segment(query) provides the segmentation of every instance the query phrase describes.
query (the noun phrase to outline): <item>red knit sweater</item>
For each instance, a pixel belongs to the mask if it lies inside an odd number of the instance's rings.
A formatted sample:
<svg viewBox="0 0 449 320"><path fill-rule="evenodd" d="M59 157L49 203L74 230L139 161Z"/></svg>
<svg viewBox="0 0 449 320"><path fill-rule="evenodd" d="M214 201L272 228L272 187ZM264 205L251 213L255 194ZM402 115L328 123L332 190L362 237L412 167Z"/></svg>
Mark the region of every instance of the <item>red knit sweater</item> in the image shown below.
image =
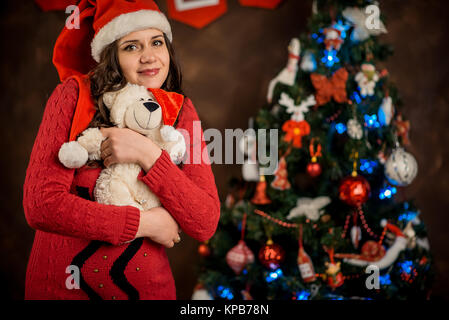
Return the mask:
<svg viewBox="0 0 449 320"><path fill-rule="evenodd" d="M67 169L58 161L58 152L61 145L67 141L78 96L78 82L71 78L58 85L47 102L42 121L31 155L25 179L23 204L26 218L30 226L37 230L27 268L25 295L27 299L176 299L174 281L164 247L146 238L137 239L129 243L123 243L133 239L138 229L140 214L139 209L129 206L116 206L99 204L93 201L92 191L102 168ZM167 152L164 151L146 175L143 170L139 177L159 198L163 207L168 210L186 234L200 241L208 240L215 233L220 213L220 205L214 178L210 165L205 160L199 164L184 164L181 169L172 163ZM192 102L186 98L176 127L189 131L190 141L186 141L189 154L202 151L206 144L201 138L201 150L193 144L193 120L199 120ZM65 283L71 272L65 269L70 265L77 265L80 271L80 289L68 289Z"/></svg>

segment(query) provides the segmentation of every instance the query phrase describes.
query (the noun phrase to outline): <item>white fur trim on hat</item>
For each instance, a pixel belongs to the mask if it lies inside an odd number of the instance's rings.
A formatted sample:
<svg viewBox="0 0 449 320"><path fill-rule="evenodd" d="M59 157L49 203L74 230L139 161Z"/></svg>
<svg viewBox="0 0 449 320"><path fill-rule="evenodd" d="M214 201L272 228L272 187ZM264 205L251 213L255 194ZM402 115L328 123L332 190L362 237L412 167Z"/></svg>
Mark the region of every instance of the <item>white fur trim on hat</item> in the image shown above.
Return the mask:
<svg viewBox="0 0 449 320"><path fill-rule="evenodd" d="M161 12L153 10L141 10L119 15L113 19L98 31L91 43L91 53L95 61L100 62L100 54L105 47L115 41L132 32L154 27L165 33L170 41L172 43L172 34L170 25L165 15Z"/></svg>

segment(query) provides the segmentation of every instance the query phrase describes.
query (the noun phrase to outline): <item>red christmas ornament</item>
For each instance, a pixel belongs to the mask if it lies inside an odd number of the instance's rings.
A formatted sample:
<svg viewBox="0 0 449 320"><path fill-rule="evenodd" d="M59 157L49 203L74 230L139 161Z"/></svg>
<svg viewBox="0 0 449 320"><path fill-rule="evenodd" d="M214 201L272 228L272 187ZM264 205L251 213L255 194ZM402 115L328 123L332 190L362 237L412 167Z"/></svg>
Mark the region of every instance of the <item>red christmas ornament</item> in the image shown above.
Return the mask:
<svg viewBox="0 0 449 320"><path fill-rule="evenodd" d="M250 263L254 262L254 255L243 240L240 240L237 245L230 250L226 255L226 261L228 264L237 275L239 275L246 265Z"/></svg>
<svg viewBox="0 0 449 320"><path fill-rule="evenodd" d="M206 243L203 243L199 245L198 249L198 253L202 256L204 257L208 257L209 256L211 252L210 249Z"/></svg>
<svg viewBox="0 0 449 320"><path fill-rule="evenodd" d="M306 169L309 176L314 177L315 177L319 176L322 172L321 166L319 163L315 162L312 162L308 164Z"/></svg>
<svg viewBox="0 0 449 320"><path fill-rule="evenodd" d="M339 187L339 198L344 202L352 206L356 206L357 207L361 205L367 201L370 195L370 186L367 180L363 177L359 175L354 176L350 176L343 179Z"/></svg>
<svg viewBox="0 0 449 320"><path fill-rule="evenodd" d="M266 245L261 248L258 254L258 257L261 263L266 267L271 269L275 269L278 268L283 261L285 257L285 252L283 248L279 245L275 244L271 239L267 241Z"/></svg>
<svg viewBox="0 0 449 320"><path fill-rule="evenodd" d="M322 148L320 144L318 142L317 147L315 151L314 144L315 138L312 138L309 146L309 150L311 157L311 163L308 164L306 169L308 174L312 177L316 177L320 175L322 171L320 164L317 162L317 158L321 156L322 156L321 150Z"/></svg>
<svg viewBox="0 0 449 320"><path fill-rule="evenodd" d="M246 265L250 263L254 262L254 255L243 240L244 236L244 232L246 223L246 213L245 213L242 221L241 238L237 245L230 250L226 255L226 261L228 264L237 275L239 275Z"/></svg>
<svg viewBox="0 0 449 320"><path fill-rule="evenodd" d="M270 204L271 202L266 193L267 184L264 176L261 176L259 182L257 183L255 193L251 200L252 204L263 205Z"/></svg>
<svg viewBox="0 0 449 320"><path fill-rule="evenodd" d="M285 155L280 159L278 167L275 173L275 179L271 182L271 187L278 190L284 190L292 188L289 182L288 179L287 163L285 159Z"/></svg>

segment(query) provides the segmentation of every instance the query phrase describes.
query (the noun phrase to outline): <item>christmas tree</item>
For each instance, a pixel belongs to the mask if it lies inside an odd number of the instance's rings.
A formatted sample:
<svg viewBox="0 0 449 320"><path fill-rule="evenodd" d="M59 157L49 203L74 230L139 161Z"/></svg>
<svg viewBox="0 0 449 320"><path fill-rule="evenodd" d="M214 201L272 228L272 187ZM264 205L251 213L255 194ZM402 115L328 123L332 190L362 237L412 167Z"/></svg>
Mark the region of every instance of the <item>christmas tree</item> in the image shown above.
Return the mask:
<svg viewBox="0 0 449 320"><path fill-rule="evenodd" d="M433 264L425 228L412 199L403 202L395 200L395 193L412 182L417 173L417 162L407 150L409 123L402 115L404 108L397 90L382 64L392 52L391 46L379 42L379 36L387 31L378 6L367 0L336 1L325 0L314 2L307 33L292 39L288 47L288 64L269 85L266 103L254 118L254 129L279 129L277 144L279 159L275 174L261 176L258 163L244 163L243 178L232 178L227 199L222 205L220 222L216 233L209 241L200 245L199 250L202 260L193 299L279 299L300 300L325 299L428 299L433 276ZM257 136L248 136L243 140L243 148L249 159L255 160Z"/></svg>

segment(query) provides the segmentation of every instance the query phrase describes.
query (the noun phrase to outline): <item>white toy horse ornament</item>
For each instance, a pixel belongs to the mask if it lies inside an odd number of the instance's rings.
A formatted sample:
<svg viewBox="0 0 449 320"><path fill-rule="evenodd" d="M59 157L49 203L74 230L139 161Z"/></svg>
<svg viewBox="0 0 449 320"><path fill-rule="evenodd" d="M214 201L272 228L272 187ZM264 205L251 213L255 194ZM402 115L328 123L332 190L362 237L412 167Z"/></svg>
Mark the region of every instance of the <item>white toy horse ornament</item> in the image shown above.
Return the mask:
<svg viewBox="0 0 449 320"><path fill-rule="evenodd" d="M299 39L293 38L290 42L288 49L289 53L287 66L272 80L270 82L267 95L267 100L270 104L272 102L273 92L275 87L278 82L291 86L295 83L296 76L298 68L298 62L300 58L301 47Z"/></svg>

